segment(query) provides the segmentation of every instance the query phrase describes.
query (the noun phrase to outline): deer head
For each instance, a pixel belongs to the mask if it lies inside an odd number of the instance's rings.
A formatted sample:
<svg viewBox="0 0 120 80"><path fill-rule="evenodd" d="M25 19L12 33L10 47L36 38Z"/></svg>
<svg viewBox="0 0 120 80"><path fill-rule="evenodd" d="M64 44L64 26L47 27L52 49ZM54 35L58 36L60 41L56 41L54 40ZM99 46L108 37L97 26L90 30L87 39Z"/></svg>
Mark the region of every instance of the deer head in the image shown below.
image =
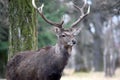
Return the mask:
<svg viewBox="0 0 120 80"><path fill-rule="evenodd" d="M79 6L74 5L75 8L80 11L81 15L79 16L78 20L77 20L73 23L69 29L64 29L63 25L64 21L62 19L60 23L53 22L49 20L44 16L43 11L44 4L41 5L43 6L38 7L36 6L35 1L36 0L32 0L32 4L34 8L38 11L40 15L45 21L51 25L53 25L55 27L55 31L57 35L58 39L58 41L60 44L64 44L66 46L74 46L72 45L76 44L75 36L80 33L80 32L82 28L83 27L76 27L76 26L83 18L89 14L90 10L90 5L88 5L88 8L86 14L84 11L85 6L87 5L87 1L85 0L84 0L84 4L82 8L78 7Z"/></svg>

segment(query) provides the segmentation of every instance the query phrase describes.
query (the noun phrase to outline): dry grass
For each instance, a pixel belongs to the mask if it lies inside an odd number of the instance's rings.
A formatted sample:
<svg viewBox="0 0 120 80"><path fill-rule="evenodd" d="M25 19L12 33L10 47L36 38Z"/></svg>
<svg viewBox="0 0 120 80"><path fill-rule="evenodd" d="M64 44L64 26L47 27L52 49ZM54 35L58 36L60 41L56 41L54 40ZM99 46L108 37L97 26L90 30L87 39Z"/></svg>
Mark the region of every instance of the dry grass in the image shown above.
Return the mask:
<svg viewBox="0 0 120 80"><path fill-rule="evenodd" d="M104 76L104 72L93 72L85 73L81 72L79 73L75 73L67 72L67 74L60 79L63 80L120 80L120 69L117 69L116 71L116 75L112 77L106 77Z"/></svg>
<svg viewBox="0 0 120 80"><path fill-rule="evenodd" d="M78 73L73 73L73 71L69 70L65 71L65 76L62 77L61 80L120 80L120 69L117 69L116 71L116 75L112 77L106 77L104 76L104 72L92 72L86 73L82 72ZM7 80L5 79L0 79L1 80Z"/></svg>

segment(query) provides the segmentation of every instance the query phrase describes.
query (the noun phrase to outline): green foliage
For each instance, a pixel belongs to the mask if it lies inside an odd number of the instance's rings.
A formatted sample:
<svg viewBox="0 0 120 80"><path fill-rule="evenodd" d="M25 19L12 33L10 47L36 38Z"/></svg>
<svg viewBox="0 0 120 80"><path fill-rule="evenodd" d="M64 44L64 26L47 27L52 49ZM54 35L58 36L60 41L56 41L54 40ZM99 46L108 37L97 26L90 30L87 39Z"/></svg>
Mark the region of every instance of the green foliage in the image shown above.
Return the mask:
<svg viewBox="0 0 120 80"><path fill-rule="evenodd" d="M8 43L8 33L7 35L8 31L9 30L4 29L3 25L0 24L1 28L0 26L0 77L5 77L5 68L7 61L7 57Z"/></svg>
<svg viewBox="0 0 120 80"><path fill-rule="evenodd" d="M5 47L6 44L5 42L5 46L3 43L1 47L1 42L0 45L0 77L5 77L5 72L7 60L7 48L5 48L6 46ZM4 45L4 49L2 49L3 47ZM7 44L7 46L8 46L8 45Z"/></svg>
<svg viewBox="0 0 120 80"><path fill-rule="evenodd" d="M5 50L9 49L8 48L8 28L6 28L7 26L3 24L2 23L4 22L0 22L0 51Z"/></svg>
<svg viewBox="0 0 120 80"><path fill-rule="evenodd" d="M7 60L7 55L8 45L8 41L3 41L3 39L7 38L3 35L4 34L0 32L0 77L5 77L5 71ZM1 28L0 30L1 32Z"/></svg>
<svg viewBox="0 0 120 80"><path fill-rule="evenodd" d="M5 70L7 61L7 57L8 43L8 23L9 25L7 18L8 20L8 12L7 7L8 3L7 5L7 0L0 0L0 78L6 77L5 76Z"/></svg>
<svg viewBox="0 0 120 80"><path fill-rule="evenodd" d="M56 42L56 38L52 31L51 31L53 28L54 27L50 25L43 20L39 15L38 13L37 17L38 17L39 30L38 39L39 43L38 41L38 46L39 48L47 45L54 45ZM47 0L43 2L45 6L44 6L43 10L44 14L47 18L48 19L54 22L60 22L63 14L64 14L65 10L65 9L64 5L63 7L61 7L58 5L56 0L47 1Z"/></svg>
<svg viewBox="0 0 120 80"><path fill-rule="evenodd" d="M1 41L0 44L0 51L5 50L9 49L8 48L8 41Z"/></svg>

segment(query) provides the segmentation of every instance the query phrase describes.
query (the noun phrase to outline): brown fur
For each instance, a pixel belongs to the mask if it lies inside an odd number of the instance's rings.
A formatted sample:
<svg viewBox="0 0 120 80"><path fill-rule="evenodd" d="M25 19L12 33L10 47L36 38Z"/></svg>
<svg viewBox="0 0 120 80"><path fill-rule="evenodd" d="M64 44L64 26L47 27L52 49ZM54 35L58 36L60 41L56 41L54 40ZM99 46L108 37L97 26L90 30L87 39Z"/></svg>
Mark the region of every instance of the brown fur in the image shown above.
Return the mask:
<svg viewBox="0 0 120 80"><path fill-rule="evenodd" d="M43 48L35 52L36 51L30 51L22 52L19 54L15 56L8 62L7 67L7 80L60 80L60 78L62 74L62 72L64 68L67 63L67 62L69 55L68 51L65 49L64 48L61 50L61 54L57 53L55 53L55 47L45 47L47 48Z"/></svg>

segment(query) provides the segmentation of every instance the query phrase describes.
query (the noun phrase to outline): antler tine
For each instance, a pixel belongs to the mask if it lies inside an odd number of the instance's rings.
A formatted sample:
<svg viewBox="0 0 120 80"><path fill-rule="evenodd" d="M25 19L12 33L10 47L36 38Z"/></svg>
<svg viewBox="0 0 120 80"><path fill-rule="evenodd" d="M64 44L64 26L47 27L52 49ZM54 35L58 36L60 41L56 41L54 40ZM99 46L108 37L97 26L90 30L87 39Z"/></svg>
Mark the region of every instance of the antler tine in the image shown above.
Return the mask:
<svg viewBox="0 0 120 80"><path fill-rule="evenodd" d="M32 4L33 6L39 13L44 20L51 25L55 26L56 27L62 28L62 26L64 22L63 20L59 23L53 22L49 20L44 16L43 11L44 4L43 4L39 7L36 6L35 1L36 0L32 0Z"/></svg>
<svg viewBox="0 0 120 80"><path fill-rule="evenodd" d="M90 13L90 5L88 5L88 8L86 13L84 13L84 9L87 3L87 2L88 1L84 0L84 4L82 8L79 7L75 5L73 6L81 12L81 16L79 17L77 21L74 22L71 26L72 28L76 26L80 21Z"/></svg>
<svg viewBox="0 0 120 80"><path fill-rule="evenodd" d="M84 3L82 8L86 8L85 7L87 3L87 0L84 0Z"/></svg>

